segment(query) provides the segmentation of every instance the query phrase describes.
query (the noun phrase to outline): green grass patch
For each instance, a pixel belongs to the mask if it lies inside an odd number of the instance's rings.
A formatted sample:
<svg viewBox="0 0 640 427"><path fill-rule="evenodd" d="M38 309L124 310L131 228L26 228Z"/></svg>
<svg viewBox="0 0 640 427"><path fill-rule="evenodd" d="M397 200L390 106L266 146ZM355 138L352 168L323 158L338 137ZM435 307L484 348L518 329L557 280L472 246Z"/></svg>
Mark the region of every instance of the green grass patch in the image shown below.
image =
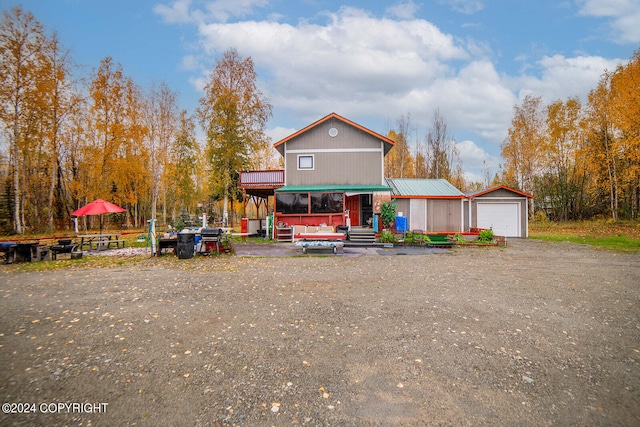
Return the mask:
<svg viewBox="0 0 640 427"><path fill-rule="evenodd" d="M569 242L590 245L605 250L627 253L635 253L640 252L640 226L637 222L619 223L613 223L606 221L580 221L582 222L562 223L558 223L530 224L530 238L540 240L556 242Z"/></svg>

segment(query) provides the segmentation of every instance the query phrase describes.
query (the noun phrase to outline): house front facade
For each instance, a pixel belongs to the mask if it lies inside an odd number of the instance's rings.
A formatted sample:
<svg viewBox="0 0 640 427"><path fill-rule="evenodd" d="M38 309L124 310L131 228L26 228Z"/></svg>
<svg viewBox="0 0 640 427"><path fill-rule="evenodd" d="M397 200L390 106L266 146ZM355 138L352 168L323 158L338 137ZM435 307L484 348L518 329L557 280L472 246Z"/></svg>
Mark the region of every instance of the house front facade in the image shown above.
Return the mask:
<svg viewBox="0 0 640 427"><path fill-rule="evenodd" d="M496 234L511 237L528 237L527 204L531 196L505 187L497 187L465 195L444 179L420 179L384 178L384 156L395 146L393 141L332 112L306 127L275 143L274 147L284 159L284 170L270 171L249 171L241 173L240 184L245 200L245 212L247 196L265 203L254 202L258 208L273 212L273 225L277 228L288 229L295 226L366 227L379 232L378 216L383 203L394 199L398 208L398 214L407 218L408 229L434 233L458 233L480 228L492 228ZM273 199L272 208L268 206L269 197Z"/></svg>
<svg viewBox="0 0 640 427"><path fill-rule="evenodd" d="M373 224L374 213L379 213L380 205L391 198L391 188L387 186L384 177L384 157L394 145L393 141L336 114L332 113L276 143L274 147L284 157L284 186L275 190L275 222L287 225L297 225L364 226Z"/></svg>

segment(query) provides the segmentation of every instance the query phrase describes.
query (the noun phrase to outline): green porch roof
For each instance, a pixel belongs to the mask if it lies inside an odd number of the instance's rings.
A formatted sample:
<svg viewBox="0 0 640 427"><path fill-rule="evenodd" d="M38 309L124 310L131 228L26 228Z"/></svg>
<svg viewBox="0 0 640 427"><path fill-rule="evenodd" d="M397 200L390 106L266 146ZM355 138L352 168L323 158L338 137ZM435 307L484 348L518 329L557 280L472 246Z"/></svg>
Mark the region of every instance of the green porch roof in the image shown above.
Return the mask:
<svg viewBox="0 0 640 427"><path fill-rule="evenodd" d="M328 193L326 192L347 193L362 193L385 192L390 192L393 190L389 187L384 185L370 185L348 184L329 184L325 185L294 186L284 186L275 190L276 193L312 193L321 192Z"/></svg>

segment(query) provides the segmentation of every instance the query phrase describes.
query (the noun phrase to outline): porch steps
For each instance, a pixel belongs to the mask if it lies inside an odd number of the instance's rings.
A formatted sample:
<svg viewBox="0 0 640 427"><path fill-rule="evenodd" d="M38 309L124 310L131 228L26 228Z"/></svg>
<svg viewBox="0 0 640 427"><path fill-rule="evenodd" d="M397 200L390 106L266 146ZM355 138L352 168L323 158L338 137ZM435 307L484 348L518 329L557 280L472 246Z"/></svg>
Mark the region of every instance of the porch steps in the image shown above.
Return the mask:
<svg viewBox="0 0 640 427"><path fill-rule="evenodd" d="M360 228L352 227L349 233L349 242L353 244L371 245L376 243L375 233L373 229L365 228Z"/></svg>

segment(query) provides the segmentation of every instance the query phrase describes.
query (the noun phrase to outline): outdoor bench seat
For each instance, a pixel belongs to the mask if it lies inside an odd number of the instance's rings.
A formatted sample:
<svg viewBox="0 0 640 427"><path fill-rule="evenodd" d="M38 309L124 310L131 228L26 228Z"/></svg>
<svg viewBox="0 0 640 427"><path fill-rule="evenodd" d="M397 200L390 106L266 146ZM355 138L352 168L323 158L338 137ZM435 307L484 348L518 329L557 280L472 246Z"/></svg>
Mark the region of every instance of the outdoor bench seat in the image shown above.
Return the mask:
<svg viewBox="0 0 640 427"><path fill-rule="evenodd" d="M304 255L308 249L332 249L334 254L336 254L339 248L342 252L344 249L344 242L340 241L325 241L318 240L312 241L304 240L295 242L295 246L303 248L301 249Z"/></svg>
<svg viewBox="0 0 640 427"><path fill-rule="evenodd" d="M448 247L452 246L457 243L451 239L447 235L437 234L428 234L427 239L428 237L427 244L429 247Z"/></svg>
<svg viewBox="0 0 640 427"><path fill-rule="evenodd" d="M123 247L124 249L126 241L122 240L103 239L101 240L97 240L89 242L89 250L98 250L111 249L113 244L117 248Z"/></svg>

